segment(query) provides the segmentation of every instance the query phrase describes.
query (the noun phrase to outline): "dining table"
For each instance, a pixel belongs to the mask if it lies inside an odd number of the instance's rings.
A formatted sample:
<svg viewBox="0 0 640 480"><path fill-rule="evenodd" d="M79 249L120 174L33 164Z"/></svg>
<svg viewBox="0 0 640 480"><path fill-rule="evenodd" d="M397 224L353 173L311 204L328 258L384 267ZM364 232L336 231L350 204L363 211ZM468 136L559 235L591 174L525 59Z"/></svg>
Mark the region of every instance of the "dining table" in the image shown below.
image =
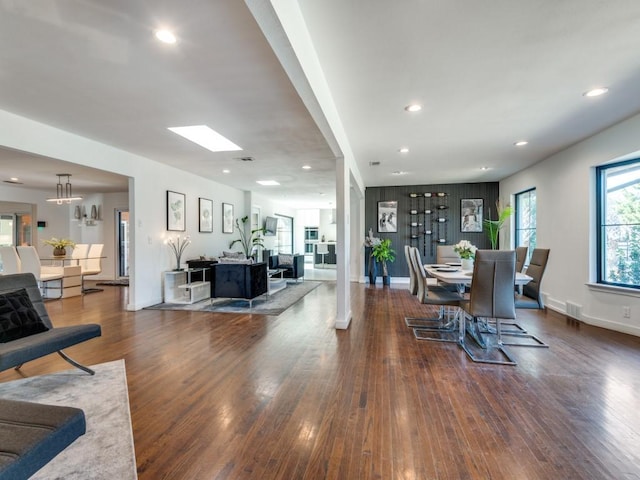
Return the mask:
<svg viewBox="0 0 640 480"><path fill-rule="evenodd" d="M458 293L462 296L465 292L467 287L472 284L473 276L473 270L463 270L460 263L451 262L444 264L428 264L424 265L425 271L432 277L443 283L456 285ZM487 343L483 335L483 333L495 333L487 323L483 332L475 319L468 321L467 316L461 307L459 309L459 314L456 316L459 322L459 343L464 347L465 335L469 334L481 348L487 348ZM516 272L515 277L515 286L520 287L530 282L533 278L521 272Z"/></svg>

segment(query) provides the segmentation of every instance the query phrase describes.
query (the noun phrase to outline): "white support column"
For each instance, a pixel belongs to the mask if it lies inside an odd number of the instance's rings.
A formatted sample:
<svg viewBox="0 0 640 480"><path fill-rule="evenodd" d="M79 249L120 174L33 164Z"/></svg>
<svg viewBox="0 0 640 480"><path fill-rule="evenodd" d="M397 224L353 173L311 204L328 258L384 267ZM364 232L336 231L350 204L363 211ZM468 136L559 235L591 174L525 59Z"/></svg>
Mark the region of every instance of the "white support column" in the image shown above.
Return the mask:
<svg viewBox="0 0 640 480"><path fill-rule="evenodd" d="M348 329L351 319L350 273L350 263L349 259L350 247L350 171L343 157L336 159L336 198L337 220L337 242L336 246L337 262L337 312L335 325L336 329Z"/></svg>

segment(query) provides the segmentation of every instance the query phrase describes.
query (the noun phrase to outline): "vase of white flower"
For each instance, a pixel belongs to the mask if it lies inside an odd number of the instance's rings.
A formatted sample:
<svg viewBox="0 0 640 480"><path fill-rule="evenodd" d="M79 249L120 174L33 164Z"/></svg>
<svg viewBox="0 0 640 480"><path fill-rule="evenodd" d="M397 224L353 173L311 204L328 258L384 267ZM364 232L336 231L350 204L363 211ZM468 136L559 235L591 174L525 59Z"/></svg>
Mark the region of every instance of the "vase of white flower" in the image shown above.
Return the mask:
<svg viewBox="0 0 640 480"><path fill-rule="evenodd" d="M462 270L473 270L473 264L477 248L467 240L461 240L459 243L453 246L454 251L460 256L461 260L461 266Z"/></svg>

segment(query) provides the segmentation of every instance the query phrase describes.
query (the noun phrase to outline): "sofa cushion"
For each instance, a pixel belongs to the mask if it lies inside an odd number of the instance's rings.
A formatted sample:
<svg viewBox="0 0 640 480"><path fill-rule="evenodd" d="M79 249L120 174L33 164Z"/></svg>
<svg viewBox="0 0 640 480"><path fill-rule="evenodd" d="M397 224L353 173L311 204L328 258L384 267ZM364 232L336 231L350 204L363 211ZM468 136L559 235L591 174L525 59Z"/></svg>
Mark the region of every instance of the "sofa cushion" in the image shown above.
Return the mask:
<svg viewBox="0 0 640 480"><path fill-rule="evenodd" d="M0 342L4 343L21 338L47 331L48 327L43 323L33 305L26 290L23 288L16 291L0 294Z"/></svg>
<svg viewBox="0 0 640 480"><path fill-rule="evenodd" d="M278 266L281 267L293 267L294 255L288 254L279 254L278 257Z"/></svg>
<svg viewBox="0 0 640 480"><path fill-rule="evenodd" d="M240 259L246 259L246 258L245 254L241 252L223 251L222 257L218 260L223 259L227 259L231 258Z"/></svg>
<svg viewBox="0 0 640 480"><path fill-rule="evenodd" d="M245 264L250 264L254 263L253 259L251 258L247 258L242 258L224 257L220 257L218 263L226 263Z"/></svg>

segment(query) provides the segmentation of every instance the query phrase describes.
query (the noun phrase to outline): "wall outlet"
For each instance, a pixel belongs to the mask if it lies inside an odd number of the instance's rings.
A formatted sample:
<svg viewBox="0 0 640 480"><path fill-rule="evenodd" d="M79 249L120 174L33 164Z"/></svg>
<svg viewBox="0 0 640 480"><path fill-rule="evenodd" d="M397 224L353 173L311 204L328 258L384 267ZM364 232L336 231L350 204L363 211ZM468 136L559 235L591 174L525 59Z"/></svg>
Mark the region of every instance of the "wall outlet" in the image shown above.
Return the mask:
<svg viewBox="0 0 640 480"><path fill-rule="evenodd" d="M630 318L630 307L628 306L623 306L622 309L623 317L626 318Z"/></svg>

